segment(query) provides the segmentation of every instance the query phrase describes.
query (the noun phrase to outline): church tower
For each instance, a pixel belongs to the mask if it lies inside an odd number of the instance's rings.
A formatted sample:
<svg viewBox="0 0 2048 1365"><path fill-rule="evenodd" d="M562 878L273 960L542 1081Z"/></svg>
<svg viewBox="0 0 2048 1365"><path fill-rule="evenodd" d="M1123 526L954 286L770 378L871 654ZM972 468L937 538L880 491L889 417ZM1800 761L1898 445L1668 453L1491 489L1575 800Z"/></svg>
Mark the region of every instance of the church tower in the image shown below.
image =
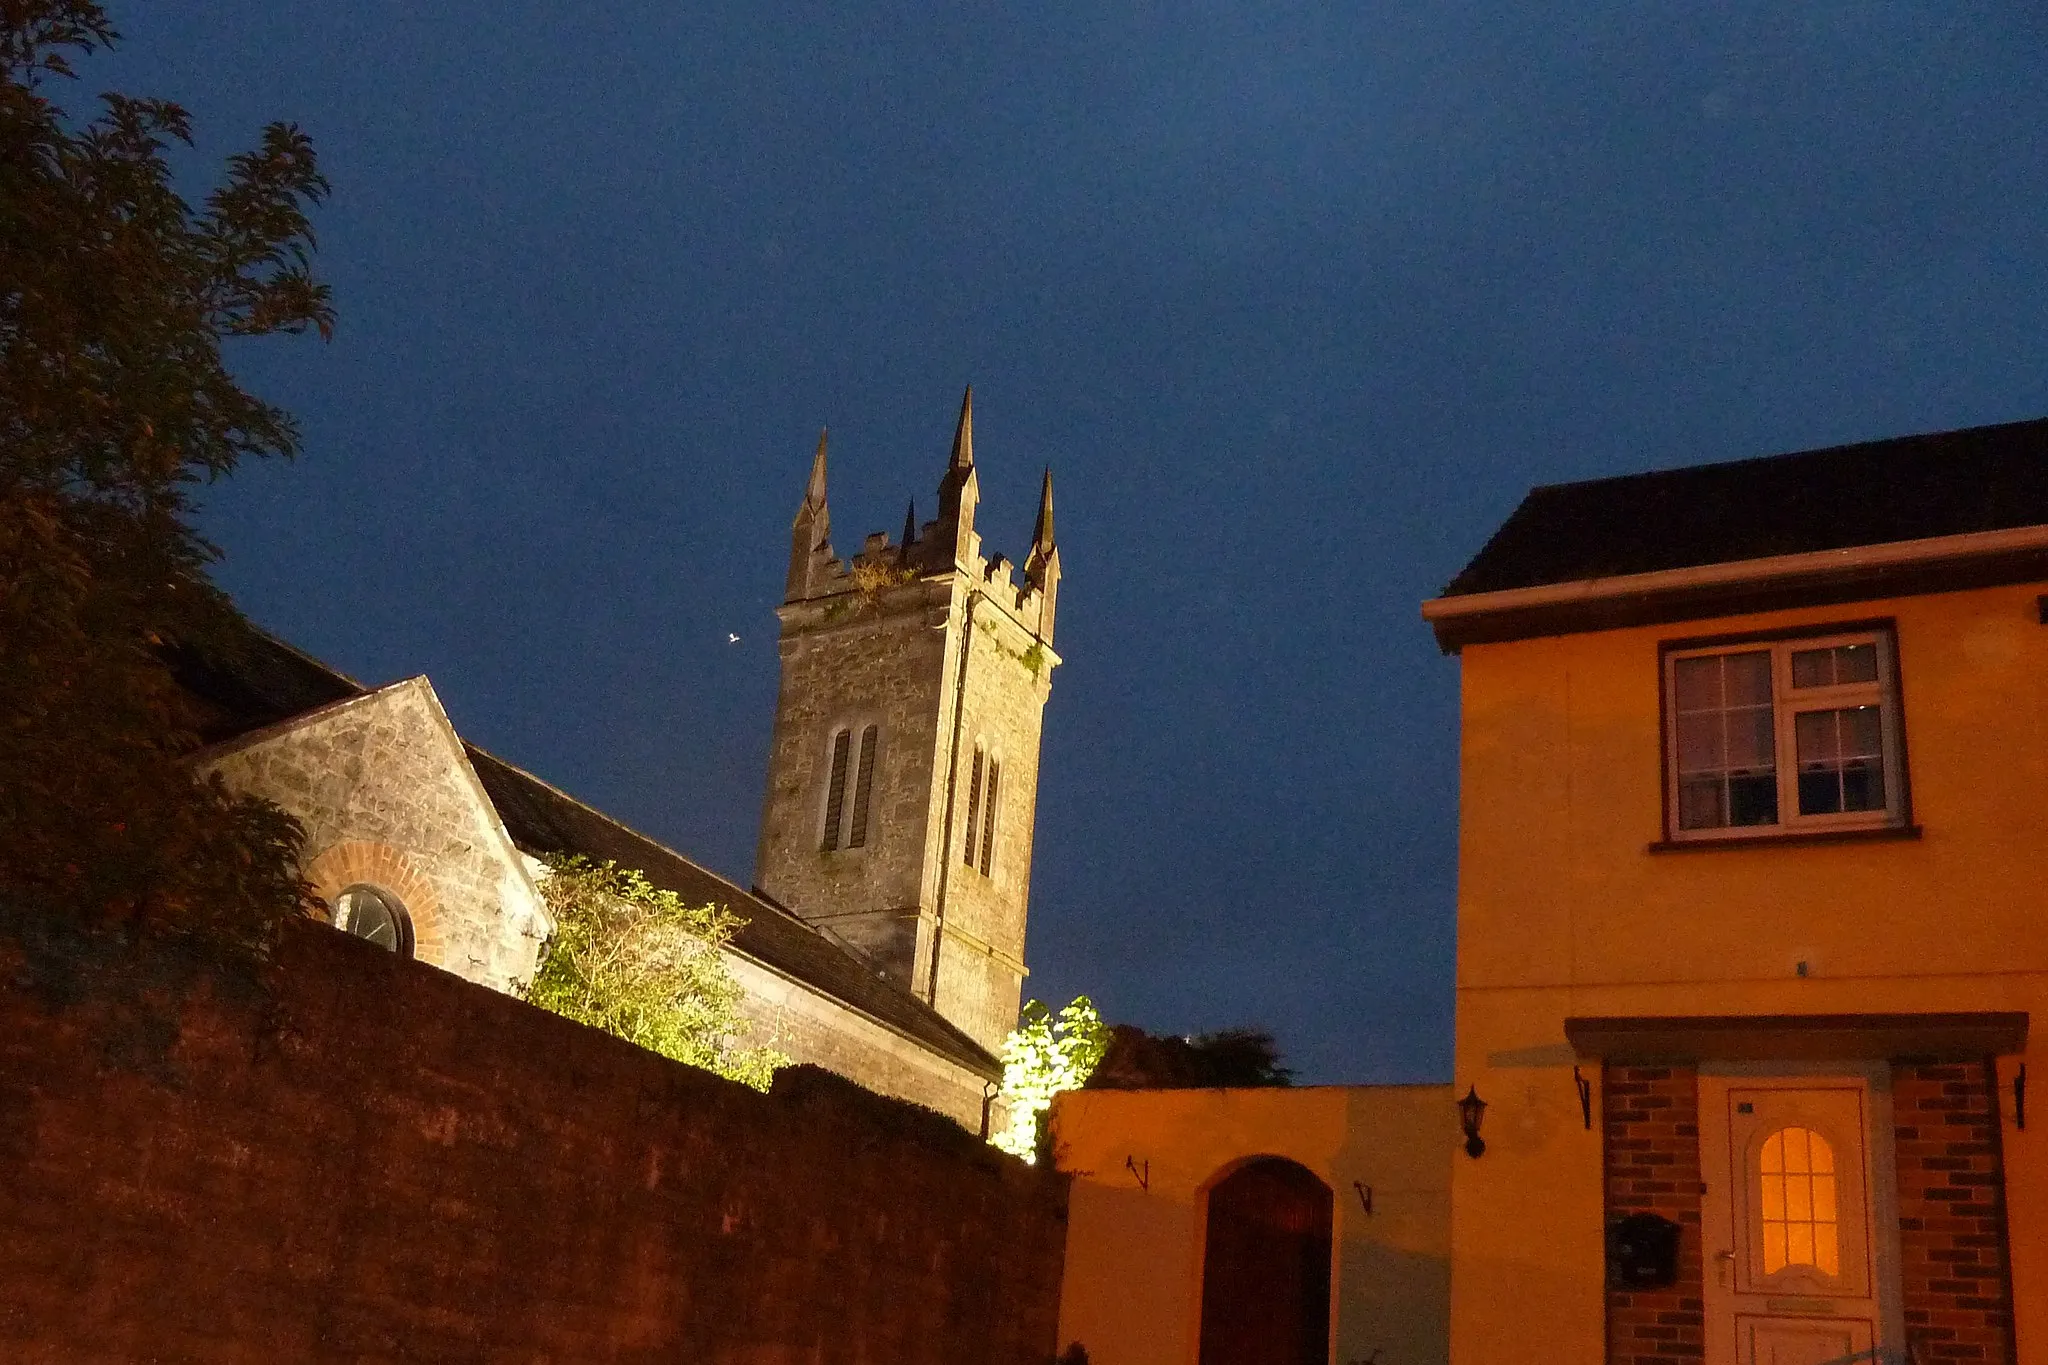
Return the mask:
<svg viewBox="0 0 2048 1365"><path fill-rule="evenodd" d="M864 957L878 971L901 983L992 1052L1014 1026L1021 996L1042 714L1050 689L1054 611L1059 574L1049 470L1021 583L1008 559L982 554L969 388L938 494L938 518L917 526L914 503L899 542L873 532L850 563L837 559L830 544L823 434L794 526L780 637L780 682L756 872L756 889Z"/></svg>

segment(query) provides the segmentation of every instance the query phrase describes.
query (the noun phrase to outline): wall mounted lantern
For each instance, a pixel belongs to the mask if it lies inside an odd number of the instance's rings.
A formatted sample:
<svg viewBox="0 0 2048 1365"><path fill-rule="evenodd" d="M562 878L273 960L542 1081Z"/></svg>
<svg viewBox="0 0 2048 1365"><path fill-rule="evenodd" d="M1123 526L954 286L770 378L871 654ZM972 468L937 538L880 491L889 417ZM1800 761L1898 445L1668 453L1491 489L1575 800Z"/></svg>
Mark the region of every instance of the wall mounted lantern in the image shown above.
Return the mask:
<svg viewBox="0 0 2048 1365"><path fill-rule="evenodd" d="M1488 1106L1486 1102L1476 1095L1476 1085L1468 1088L1468 1095L1457 1102L1462 1130L1465 1137L1465 1151L1469 1157L1477 1158L1484 1152L1486 1144L1479 1135L1484 1111Z"/></svg>

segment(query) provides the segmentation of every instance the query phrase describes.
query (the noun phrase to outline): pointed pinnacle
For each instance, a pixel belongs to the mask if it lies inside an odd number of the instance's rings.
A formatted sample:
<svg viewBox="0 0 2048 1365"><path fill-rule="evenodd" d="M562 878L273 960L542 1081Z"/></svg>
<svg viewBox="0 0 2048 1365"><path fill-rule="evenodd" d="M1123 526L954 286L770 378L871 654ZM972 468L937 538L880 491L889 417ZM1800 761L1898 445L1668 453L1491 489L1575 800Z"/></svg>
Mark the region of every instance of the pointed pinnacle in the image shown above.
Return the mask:
<svg viewBox="0 0 2048 1365"><path fill-rule="evenodd" d="M1049 465L1044 472L1041 501L1033 536L1033 549L1051 549L1054 539L1053 486Z"/></svg>
<svg viewBox="0 0 2048 1365"><path fill-rule="evenodd" d="M915 504L913 498L908 506L900 545L906 549L915 541L917 532L915 513Z"/></svg>
<svg viewBox="0 0 2048 1365"><path fill-rule="evenodd" d="M948 471L962 471L972 468L974 463L972 444L972 387L968 385L964 394Z"/></svg>
<svg viewBox="0 0 2048 1365"><path fill-rule="evenodd" d="M822 428L808 483L804 505L808 508L823 508L826 503L827 437L827 429Z"/></svg>

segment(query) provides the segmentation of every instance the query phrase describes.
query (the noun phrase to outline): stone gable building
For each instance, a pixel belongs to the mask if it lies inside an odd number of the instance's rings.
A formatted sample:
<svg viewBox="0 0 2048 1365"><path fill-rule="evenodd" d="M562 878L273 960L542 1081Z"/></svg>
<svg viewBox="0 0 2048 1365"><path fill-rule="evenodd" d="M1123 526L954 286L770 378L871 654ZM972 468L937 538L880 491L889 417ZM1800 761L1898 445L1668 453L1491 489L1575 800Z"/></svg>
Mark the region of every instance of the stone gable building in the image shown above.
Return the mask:
<svg viewBox="0 0 2048 1365"><path fill-rule="evenodd" d="M900 543L872 534L851 562L836 559L830 542L823 438L796 518L781 635L781 675L754 889L746 890L458 736L425 676L369 689L281 642L258 634L231 651L179 658L180 680L203 705L209 746L197 760L236 789L271 798L307 830L304 869L336 926L499 991L517 992L531 977L553 926L538 886L548 855L580 855L633 868L692 903L721 903L745 921L727 952L758 1042L978 1128L988 1124L1002 1038L1014 1024L1021 993L1041 718L1057 657L1050 648L1059 571L1048 473L1021 584L1008 560L980 549L970 391L963 403L934 522L907 523Z"/></svg>

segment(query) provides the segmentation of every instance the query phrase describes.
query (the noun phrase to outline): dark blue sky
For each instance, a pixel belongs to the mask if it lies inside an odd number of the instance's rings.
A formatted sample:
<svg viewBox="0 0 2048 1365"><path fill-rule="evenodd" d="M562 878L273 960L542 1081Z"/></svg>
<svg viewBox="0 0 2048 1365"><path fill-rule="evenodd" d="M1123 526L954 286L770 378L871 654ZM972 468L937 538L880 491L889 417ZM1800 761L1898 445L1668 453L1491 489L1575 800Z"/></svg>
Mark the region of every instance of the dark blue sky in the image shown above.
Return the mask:
<svg viewBox="0 0 2048 1365"><path fill-rule="evenodd" d="M342 321L333 345L268 343L238 358L250 382L303 417L306 458L241 474L211 499L225 582L255 618L368 682L428 672L465 734L742 881L749 880L775 680L774 621L793 514L818 426L832 426L837 544L930 510L961 385L974 382L985 537L1021 557L1041 464L1055 466L1064 570L1055 689L1047 719L1027 990L1054 999L1091 991L1111 1017L1172 1031L1264 1024L1311 1080L1447 1076L1455 869L1457 676L1416 615L1531 484L2048 414L2048 12L2037 1L1674 5L1172 3L1124 5L309 3L114 4L128 43L82 82L174 97L194 110L209 161L246 146L270 117L305 125L336 188L317 222Z"/></svg>

